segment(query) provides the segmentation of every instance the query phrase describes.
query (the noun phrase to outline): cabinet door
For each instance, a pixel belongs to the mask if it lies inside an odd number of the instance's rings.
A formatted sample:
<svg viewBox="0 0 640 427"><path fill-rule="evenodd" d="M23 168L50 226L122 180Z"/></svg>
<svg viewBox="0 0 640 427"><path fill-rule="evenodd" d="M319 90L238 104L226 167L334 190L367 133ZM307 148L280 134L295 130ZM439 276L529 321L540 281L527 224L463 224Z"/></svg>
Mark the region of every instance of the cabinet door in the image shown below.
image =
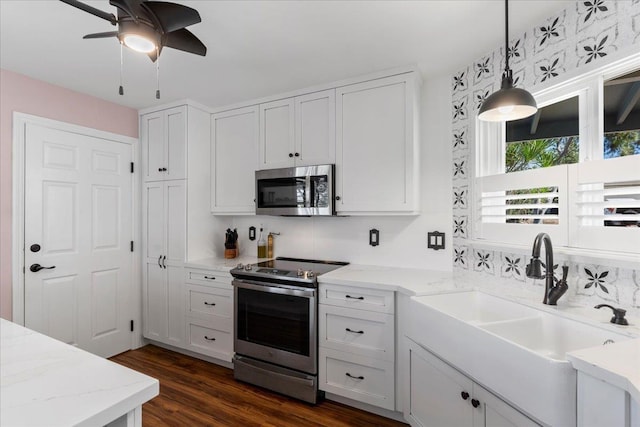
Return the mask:
<svg viewBox="0 0 640 427"><path fill-rule="evenodd" d="M165 124L166 146L164 166L167 169L164 174L164 179L186 179L186 162L187 128L186 124L187 120L187 106L179 106L165 111Z"/></svg>
<svg viewBox="0 0 640 427"><path fill-rule="evenodd" d="M539 427L540 425L536 423L526 416L493 394L477 384L474 383L473 398L477 400L480 405L474 409L474 427Z"/></svg>
<svg viewBox="0 0 640 427"><path fill-rule="evenodd" d="M186 180L177 180L175 181L166 181L164 193L165 207L165 219L164 223L166 239L165 247L163 255L167 256L166 261L182 264L186 258Z"/></svg>
<svg viewBox="0 0 640 427"><path fill-rule="evenodd" d="M167 335L164 341L169 344L177 346L181 346L184 341L184 276L183 267L179 265L172 265L168 262L165 269L166 272L167 292L168 303L167 303L165 316L167 320Z"/></svg>
<svg viewBox="0 0 640 427"><path fill-rule="evenodd" d="M413 116L417 109L414 78L410 75L401 75L343 87L336 90L336 117L337 123L336 150L337 202L336 209L339 213L372 214L414 213L417 209L417 164L417 137L414 133L414 120L420 119Z"/></svg>
<svg viewBox="0 0 640 427"><path fill-rule="evenodd" d="M167 283L165 269L163 269L159 263L151 262L145 263L144 274L144 304L143 309L144 337L159 341L164 341L168 333L168 319L167 315L168 303Z"/></svg>
<svg viewBox="0 0 640 427"><path fill-rule="evenodd" d="M151 182L144 185L143 202L143 222L145 242L145 257L147 262L151 263L160 259L165 253L165 212L164 208L165 192L165 186L163 182Z"/></svg>
<svg viewBox="0 0 640 427"><path fill-rule="evenodd" d="M409 390L408 415L408 421L415 426L471 426L473 422L473 407L471 403L473 385L472 381L412 341L406 340L409 344ZM466 399L461 394L468 393Z"/></svg>
<svg viewBox="0 0 640 427"><path fill-rule="evenodd" d="M335 89L295 97L295 148L294 152L295 164L299 166L335 163ZM300 155L295 158L295 153Z"/></svg>
<svg viewBox="0 0 640 427"><path fill-rule="evenodd" d="M164 168L166 144L165 143L165 137L164 112L155 112L141 116L141 122L140 137L142 145L142 167L144 175L143 177L145 181L153 181L162 180L164 177L163 167Z"/></svg>
<svg viewBox="0 0 640 427"><path fill-rule="evenodd" d="M294 151L294 99L290 98L260 105L260 128L259 169L266 169L286 167L294 165L294 159L301 154Z"/></svg>
<svg viewBox="0 0 640 427"><path fill-rule="evenodd" d="M255 173L258 161L258 145L259 123L258 106L245 108L214 114L212 118L212 125L211 176L212 180L211 191L211 209L213 213L228 215L233 214L255 214Z"/></svg>

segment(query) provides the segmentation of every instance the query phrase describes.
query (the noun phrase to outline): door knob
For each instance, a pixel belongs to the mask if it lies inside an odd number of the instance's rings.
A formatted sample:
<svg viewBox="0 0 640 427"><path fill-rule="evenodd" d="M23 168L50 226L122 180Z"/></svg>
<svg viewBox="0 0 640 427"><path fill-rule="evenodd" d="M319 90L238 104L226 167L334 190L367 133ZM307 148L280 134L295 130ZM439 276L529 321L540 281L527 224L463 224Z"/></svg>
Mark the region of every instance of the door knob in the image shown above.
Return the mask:
<svg viewBox="0 0 640 427"><path fill-rule="evenodd" d="M37 264L32 264L30 267L30 271L33 272L37 272L43 269L52 269L56 268L56 266L44 267L39 264L35 263Z"/></svg>

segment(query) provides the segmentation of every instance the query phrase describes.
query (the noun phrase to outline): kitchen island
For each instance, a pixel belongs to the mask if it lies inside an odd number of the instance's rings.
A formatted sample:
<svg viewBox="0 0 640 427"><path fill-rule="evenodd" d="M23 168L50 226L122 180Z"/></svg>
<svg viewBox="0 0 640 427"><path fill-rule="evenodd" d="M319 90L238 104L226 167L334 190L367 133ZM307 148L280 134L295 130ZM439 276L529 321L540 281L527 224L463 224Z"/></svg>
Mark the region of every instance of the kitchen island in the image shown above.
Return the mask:
<svg viewBox="0 0 640 427"><path fill-rule="evenodd" d="M142 404L159 394L158 380L6 320L0 318L0 425L5 426L142 426Z"/></svg>

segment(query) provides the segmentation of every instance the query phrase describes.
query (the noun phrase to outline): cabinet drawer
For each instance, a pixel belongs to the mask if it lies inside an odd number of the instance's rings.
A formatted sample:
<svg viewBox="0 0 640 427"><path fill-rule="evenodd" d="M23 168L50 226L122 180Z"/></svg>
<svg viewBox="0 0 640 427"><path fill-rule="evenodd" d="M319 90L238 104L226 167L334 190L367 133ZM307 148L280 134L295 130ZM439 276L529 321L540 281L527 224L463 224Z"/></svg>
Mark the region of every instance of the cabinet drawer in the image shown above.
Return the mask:
<svg viewBox="0 0 640 427"><path fill-rule="evenodd" d="M218 330L201 325L198 321L187 319L187 348L198 353L215 357L230 362L232 357L233 349L233 341L231 332Z"/></svg>
<svg viewBox="0 0 640 427"><path fill-rule="evenodd" d="M186 295L185 299L186 303L186 316L212 321L216 321L220 324L226 325L225 329L229 329L232 322L233 311L232 290L205 287L196 285L186 284L185 289Z"/></svg>
<svg viewBox="0 0 640 427"><path fill-rule="evenodd" d="M319 346L389 361L394 361L394 315L390 314L366 311L326 305L319 305Z"/></svg>
<svg viewBox="0 0 640 427"><path fill-rule="evenodd" d="M320 348L319 355L319 365L320 389L332 393L390 410L395 410L394 385L394 366L393 362L378 360L338 351L330 349Z"/></svg>
<svg viewBox="0 0 640 427"><path fill-rule="evenodd" d="M374 289L327 284L319 284L320 296L318 303L339 306L388 313L394 313L394 292Z"/></svg>
<svg viewBox="0 0 640 427"><path fill-rule="evenodd" d="M200 284L202 285L220 287L231 289L231 283L232 279L230 275L223 273L214 271L204 270L186 269L186 283Z"/></svg>

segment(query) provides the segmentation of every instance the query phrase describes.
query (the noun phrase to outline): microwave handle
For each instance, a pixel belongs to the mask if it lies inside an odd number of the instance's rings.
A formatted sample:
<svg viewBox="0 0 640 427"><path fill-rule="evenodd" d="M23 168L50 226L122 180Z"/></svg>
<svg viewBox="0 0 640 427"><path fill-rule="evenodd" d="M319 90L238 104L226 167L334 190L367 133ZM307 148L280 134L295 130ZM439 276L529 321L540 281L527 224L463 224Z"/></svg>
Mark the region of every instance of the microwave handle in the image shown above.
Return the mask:
<svg viewBox="0 0 640 427"><path fill-rule="evenodd" d="M307 175L305 177L305 190L306 188L305 195L305 207L313 207L312 205L312 201L311 196L312 198L312 193L311 182L312 184L311 176Z"/></svg>

